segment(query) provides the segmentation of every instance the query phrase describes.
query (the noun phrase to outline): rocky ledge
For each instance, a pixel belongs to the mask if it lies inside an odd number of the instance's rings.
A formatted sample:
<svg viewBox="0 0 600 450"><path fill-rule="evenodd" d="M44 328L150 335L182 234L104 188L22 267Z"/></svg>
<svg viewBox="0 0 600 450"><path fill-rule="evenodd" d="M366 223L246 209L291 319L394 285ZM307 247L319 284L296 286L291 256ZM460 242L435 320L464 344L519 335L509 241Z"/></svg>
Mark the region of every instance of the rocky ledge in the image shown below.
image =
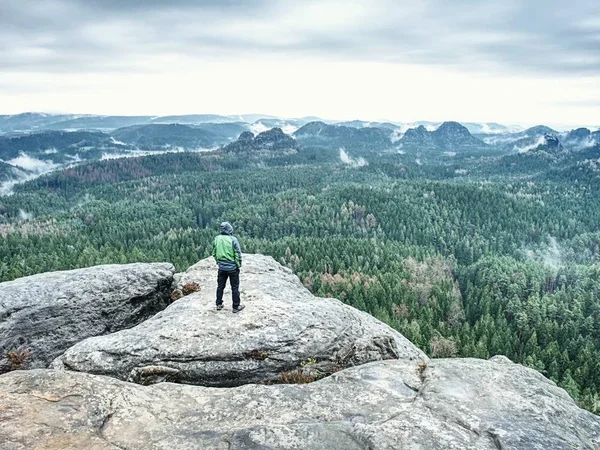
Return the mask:
<svg viewBox="0 0 600 450"><path fill-rule="evenodd" d="M350 368L311 384L299 385L250 385L234 388L209 388L166 383L144 387L107 377L71 372L39 370L12 373L0 377L0 441L4 450L85 448L96 449L262 449L315 450L332 449L355 450L437 450L458 449L487 450L549 450L598 449L600 445L600 418L578 408L566 392L533 370L497 357L489 361L473 359L434 360L421 365L405 360L388 360Z"/></svg>
<svg viewBox="0 0 600 450"><path fill-rule="evenodd" d="M0 285L6 294L22 299L9 310L3 297L4 319L14 331L24 326L23 343L55 353L70 340L84 339L52 362L55 369L18 370L0 376L0 449L5 450L44 449L220 449L305 450L330 449L359 450L487 449L496 450L597 450L600 446L600 418L579 408L566 392L537 372L497 356L488 361L475 359L430 359L398 333L368 315L332 299L314 298L291 272L267 257L246 254L241 283L246 310L234 315L229 308L218 312L214 308L215 266L208 258L175 277L181 289L193 282L200 291L184 297L139 325L110 334L83 339L91 333L100 334L112 331L112 319L127 327L148 313L127 305L137 299L160 298L159 306L172 288L172 265L147 266L148 274L142 277L138 266L115 266L39 276L50 284L31 288L31 278ZM24 306L45 312L52 321L33 323ZM88 324L85 333L72 323ZM75 337L62 336L74 328ZM305 384L285 383L316 381Z"/></svg>
<svg viewBox="0 0 600 450"><path fill-rule="evenodd" d="M278 382L285 376L309 380L318 378L348 367L384 359L427 360L426 356L401 334L367 314L335 300L314 297L293 274L270 257L244 254L244 266L241 272L241 297L247 308L237 315L232 314L230 293L226 291L224 299L229 308L217 312L215 305L216 267L212 257L201 261L179 276L179 287L194 282L201 290L176 301L165 310L135 327L112 334L86 339L69 349L52 364L53 368L113 376L120 379L146 384L162 381L171 381L208 386L237 386L250 383Z"/></svg>
<svg viewBox="0 0 600 450"><path fill-rule="evenodd" d="M27 362L29 368L43 368L72 345L88 337L109 333L138 324L168 306L173 283L174 267L168 263L146 264L139 263L126 265L107 265L69 271L45 273L18 279L10 282L0 283L0 372L10 369L10 362L3 358L9 353L27 352Z"/></svg>

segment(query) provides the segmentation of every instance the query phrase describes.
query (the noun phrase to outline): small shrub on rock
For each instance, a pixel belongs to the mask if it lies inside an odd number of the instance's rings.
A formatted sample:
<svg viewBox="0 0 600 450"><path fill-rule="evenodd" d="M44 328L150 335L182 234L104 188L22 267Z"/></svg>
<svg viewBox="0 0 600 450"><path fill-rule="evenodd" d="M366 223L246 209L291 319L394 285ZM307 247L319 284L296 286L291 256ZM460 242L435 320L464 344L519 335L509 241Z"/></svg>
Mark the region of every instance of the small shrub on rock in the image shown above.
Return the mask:
<svg viewBox="0 0 600 450"><path fill-rule="evenodd" d="M8 352L6 357L8 361L8 370L11 371L17 370L21 370L25 369L27 365L33 354L31 350L27 349L21 349L14 351Z"/></svg>
<svg viewBox="0 0 600 450"><path fill-rule="evenodd" d="M436 336L431 339L430 344L431 356L435 358L449 358L457 356L457 349L456 344L454 340L450 338L445 338L440 336Z"/></svg>
<svg viewBox="0 0 600 450"><path fill-rule="evenodd" d="M302 368L300 368L293 370L284 372L279 375L278 379L279 383L284 384L307 384L316 381L319 377L313 373L306 371Z"/></svg>
<svg viewBox="0 0 600 450"><path fill-rule="evenodd" d="M301 362L301 366L294 370L284 372L278 377L278 381L283 384L307 384L316 381L321 377L321 373L314 367L317 363L316 359L311 357L305 361Z"/></svg>
<svg viewBox="0 0 600 450"><path fill-rule="evenodd" d="M424 382L425 380L425 373L424 373L428 366L428 362L424 361L421 361L417 366L417 371L419 375L421 382Z"/></svg>
<svg viewBox="0 0 600 450"><path fill-rule="evenodd" d="M189 283L184 284L181 290L184 297L185 296L192 294L192 293L200 291L200 287L198 283L193 282L189 282Z"/></svg>
<svg viewBox="0 0 600 450"><path fill-rule="evenodd" d="M269 357L268 353L258 350L253 350L249 352L247 356L251 359L256 360L261 360L259 361L265 360Z"/></svg>
<svg viewBox="0 0 600 450"><path fill-rule="evenodd" d="M172 292L170 297L172 302L173 302L183 297L183 295L181 291L179 290L175 290Z"/></svg>

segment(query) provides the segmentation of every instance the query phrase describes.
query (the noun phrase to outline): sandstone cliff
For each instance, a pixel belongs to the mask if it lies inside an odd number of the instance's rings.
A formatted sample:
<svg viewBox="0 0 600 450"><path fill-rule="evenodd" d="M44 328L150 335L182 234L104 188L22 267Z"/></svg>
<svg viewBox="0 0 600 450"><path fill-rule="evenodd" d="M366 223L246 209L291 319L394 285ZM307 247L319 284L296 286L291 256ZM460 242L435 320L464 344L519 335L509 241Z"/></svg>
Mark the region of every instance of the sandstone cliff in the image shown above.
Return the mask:
<svg viewBox="0 0 600 450"><path fill-rule="evenodd" d="M210 258L200 262L175 278L180 286L192 281L198 283L200 291L180 299L146 321L117 332L94 337L80 336L81 340L54 361L54 369L17 371L0 376L0 446L1 450L86 448L95 449L410 449L600 449L600 418L579 408L566 392L537 372L498 356L488 361L473 359L430 359L397 332L373 318L332 299L319 299L311 295L293 274L268 257L247 254L241 277L242 297L248 308L238 314L214 309L215 268ZM309 384L281 384L296 379L289 374L301 374ZM119 293L109 289L102 298L111 298ZM22 284L21 296L28 297L27 284ZM38 334L32 342L45 339Z"/></svg>
<svg viewBox="0 0 600 450"><path fill-rule="evenodd" d="M0 284L0 374L8 363L3 359L8 352L27 349L31 351L30 368L44 368L54 359L71 346L88 337L109 333L136 325L168 306L175 268L170 263L155 264L107 265L69 271L39 274Z"/></svg>

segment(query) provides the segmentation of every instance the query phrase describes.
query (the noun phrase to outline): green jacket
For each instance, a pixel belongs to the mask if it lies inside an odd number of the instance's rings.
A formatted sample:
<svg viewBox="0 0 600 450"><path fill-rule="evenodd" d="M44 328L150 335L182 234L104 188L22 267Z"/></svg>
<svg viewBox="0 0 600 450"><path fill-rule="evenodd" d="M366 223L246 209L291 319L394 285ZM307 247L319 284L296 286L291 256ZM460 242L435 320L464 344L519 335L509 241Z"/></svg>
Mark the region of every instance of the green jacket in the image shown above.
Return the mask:
<svg viewBox="0 0 600 450"><path fill-rule="evenodd" d="M228 234L229 229L222 230L221 229L221 234L215 237L214 242L213 256L218 265L220 270L231 272L236 270L242 266L242 258L241 249L238 240L229 233Z"/></svg>

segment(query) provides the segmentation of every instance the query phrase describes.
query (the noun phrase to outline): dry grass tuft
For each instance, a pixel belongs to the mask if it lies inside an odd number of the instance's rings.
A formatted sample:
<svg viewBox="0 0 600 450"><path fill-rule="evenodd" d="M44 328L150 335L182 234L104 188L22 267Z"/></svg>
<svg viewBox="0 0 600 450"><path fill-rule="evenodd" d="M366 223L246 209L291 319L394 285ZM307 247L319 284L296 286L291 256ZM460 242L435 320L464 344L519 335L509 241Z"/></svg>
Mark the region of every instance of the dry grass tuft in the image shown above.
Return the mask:
<svg viewBox="0 0 600 450"><path fill-rule="evenodd" d="M197 283L193 282L189 282L189 283L184 284L181 290L184 297L185 296L192 294L192 293L200 291L200 285Z"/></svg>
<svg viewBox="0 0 600 450"><path fill-rule="evenodd" d="M173 302L183 297L183 295L181 291L180 290L176 290L174 291L173 291L170 297L172 302Z"/></svg>
<svg viewBox="0 0 600 450"><path fill-rule="evenodd" d="M258 350L251 350L247 355L248 358L255 360L259 360L261 361L265 360L270 356L266 352Z"/></svg>
<svg viewBox="0 0 600 450"><path fill-rule="evenodd" d="M279 383L286 384L306 384L311 383L315 381L319 378L314 372L306 370L302 368L299 368L294 370L284 372L279 375L278 379Z"/></svg>
<svg viewBox="0 0 600 450"><path fill-rule="evenodd" d="M7 358L9 365L8 370L11 371L18 370L22 370L26 368L29 361L33 355L31 349L20 349L22 350L12 351L7 353Z"/></svg>

